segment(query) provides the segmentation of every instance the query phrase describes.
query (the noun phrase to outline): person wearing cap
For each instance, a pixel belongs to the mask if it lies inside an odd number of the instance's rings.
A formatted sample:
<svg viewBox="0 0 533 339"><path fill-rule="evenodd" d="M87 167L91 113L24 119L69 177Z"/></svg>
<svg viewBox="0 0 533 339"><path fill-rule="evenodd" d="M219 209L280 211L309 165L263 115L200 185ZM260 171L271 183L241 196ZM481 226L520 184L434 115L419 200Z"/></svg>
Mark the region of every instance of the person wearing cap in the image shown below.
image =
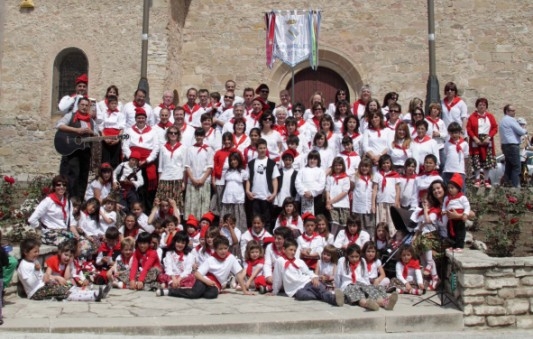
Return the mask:
<svg viewBox="0 0 533 339"><path fill-rule="evenodd" d="M78 109L78 104L80 99L87 96L88 80L87 74L83 74L75 79L75 93L71 95L67 95L63 97L60 101L58 105L58 109L64 114L76 112Z"/></svg>
<svg viewBox="0 0 533 339"><path fill-rule="evenodd" d="M124 115L126 120L125 124L125 128L127 129L133 126L136 122L136 114L139 109L143 109L146 115L146 124L149 126L154 126L156 122L152 107L146 102L146 91L142 89L137 89L134 93L133 101L129 102L125 104L122 111Z"/></svg>
<svg viewBox="0 0 533 339"><path fill-rule="evenodd" d="M91 162L91 148L89 143L89 147L82 149L78 149L71 154L62 156L60 166L60 174L69 178L69 186L68 188L70 196L80 198L84 196L87 185ZM73 113L68 113L59 120L56 127L59 131L75 135L81 137L86 137L98 135L98 126L91 117L89 112L91 103L85 96L78 101L78 110Z"/></svg>
<svg viewBox="0 0 533 339"><path fill-rule="evenodd" d="M474 185L477 189L480 185L480 171L483 170L485 180L484 183L486 188L491 188L491 184L489 180L489 174L490 170L496 167L496 155L494 141L494 137L498 132L498 125L493 115L487 111L488 107L488 100L485 98L477 98L476 105L477 110L471 114L467 121L466 128L468 136L470 156L475 178Z"/></svg>
<svg viewBox="0 0 533 339"><path fill-rule="evenodd" d="M101 203L111 192L114 188L118 188L118 184L113 185L113 170L112 166L108 163L102 163L100 166L97 177L91 182L87 189L85 193L84 200L86 201L91 198L95 198Z"/></svg>
<svg viewBox="0 0 533 339"><path fill-rule="evenodd" d="M466 233L465 221L467 220L470 213L470 204L468 198L461 192L463 188L464 184L463 178L459 173L455 173L451 178L447 186L448 194L444 199L442 207L442 215L447 215L449 211L453 211L459 214L459 218L453 218L449 215L448 230L449 237L453 242L453 251L460 253L463 251L465 241Z"/></svg>
<svg viewBox="0 0 533 339"><path fill-rule="evenodd" d="M128 160L121 163L113 172L113 179L115 183L120 184L120 203L125 213L128 213L132 204L139 201L138 188L144 185L144 180L139 167L139 161L141 157L139 151L132 151L129 156Z"/></svg>
<svg viewBox="0 0 533 339"><path fill-rule="evenodd" d="M189 245L193 248L194 248L200 245L200 230L199 223L195 216L191 214L187 217L187 218L185 222L185 226L184 228L187 233L189 237Z"/></svg>
<svg viewBox="0 0 533 339"><path fill-rule="evenodd" d="M514 105L509 104L504 107L504 116L501 120L499 126L499 130L502 152L505 157L505 169L503 179L504 182L509 183L516 188L520 188L520 170L521 166L520 159L520 138L528 132L525 129L521 127L515 118L516 112Z"/></svg>
<svg viewBox="0 0 533 339"><path fill-rule="evenodd" d="M275 109L276 105L276 103L268 100L269 92L269 88L266 84L262 83L257 88L255 92L255 93L261 97L266 105L268 105L268 109L272 110L271 111Z"/></svg>

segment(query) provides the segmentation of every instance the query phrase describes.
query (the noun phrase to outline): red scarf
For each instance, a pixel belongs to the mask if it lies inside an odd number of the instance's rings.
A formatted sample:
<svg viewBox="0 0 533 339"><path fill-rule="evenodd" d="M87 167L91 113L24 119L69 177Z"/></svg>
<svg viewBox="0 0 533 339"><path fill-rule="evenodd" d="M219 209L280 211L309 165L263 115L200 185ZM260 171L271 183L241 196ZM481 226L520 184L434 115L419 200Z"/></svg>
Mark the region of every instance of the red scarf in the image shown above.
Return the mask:
<svg viewBox="0 0 533 339"><path fill-rule="evenodd" d="M145 103L141 104L143 105L138 104L135 100L133 102L132 100L132 105L133 103L134 107L139 108L144 108Z"/></svg>
<svg viewBox="0 0 533 339"><path fill-rule="evenodd" d="M342 178L347 178L348 176L344 171L343 173L337 174L332 174L332 178L334 179L336 184L338 185L339 184L339 180L344 179Z"/></svg>
<svg viewBox="0 0 533 339"><path fill-rule="evenodd" d="M174 125L169 121L166 121L168 122L164 124L160 122L159 121L158 126L165 130L165 129L170 127Z"/></svg>
<svg viewBox="0 0 533 339"><path fill-rule="evenodd" d="M183 106L184 110L185 113L189 115L189 122L193 121L192 120L193 113L194 113L201 108L201 106L197 104L194 104L194 106L192 106L192 108L187 104Z"/></svg>
<svg viewBox="0 0 533 339"><path fill-rule="evenodd" d="M174 236L177 232L178 231L174 231L174 233L168 233L168 235L166 241L166 247L169 248L171 247L173 238Z"/></svg>
<svg viewBox="0 0 533 339"><path fill-rule="evenodd" d="M381 189L383 193L387 183L387 178L398 178L399 176L397 172L393 171L386 173L383 171L379 171L383 178L382 181L382 185Z"/></svg>
<svg viewBox="0 0 533 339"><path fill-rule="evenodd" d="M366 260L367 267L367 271L370 272L371 272L373 264L374 264L375 260L372 261Z"/></svg>
<svg viewBox="0 0 533 339"><path fill-rule="evenodd" d="M353 283L355 284L357 281L356 271L360 263L360 261L356 261L358 262L354 264L350 263L349 262L349 266L351 274L352 282Z"/></svg>
<svg viewBox="0 0 533 339"><path fill-rule="evenodd" d="M178 251L176 250L175 252L177 256L178 254L178 260L179 262L183 262L184 260L184 252L182 251Z"/></svg>
<svg viewBox="0 0 533 339"><path fill-rule="evenodd" d="M418 139L420 138L418 137L413 138L413 142L414 140L415 142L420 144L428 141L432 138L427 135L425 135L422 139Z"/></svg>
<svg viewBox="0 0 533 339"><path fill-rule="evenodd" d="M137 236L140 230L138 226L136 226L132 229L131 230L127 229L124 225L124 237L131 237L135 239Z"/></svg>
<svg viewBox="0 0 533 339"><path fill-rule="evenodd" d="M205 137L206 138L207 138L215 131L212 127L206 132Z"/></svg>
<svg viewBox="0 0 533 339"><path fill-rule="evenodd" d="M83 121L89 124L90 124L91 118L92 117L88 114L84 114L78 110L74 115L72 122L75 123L78 121Z"/></svg>
<svg viewBox="0 0 533 339"><path fill-rule="evenodd" d="M244 151L244 156L245 164L246 164L250 161L254 154L255 153L257 153L257 149L255 146L251 145L250 145L246 147ZM248 154L251 150L252 153L250 157L249 158Z"/></svg>
<svg viewBox="0 0 533 339"><path fill-rule="evenodd" d="M440 130L438 125L439 119L440 118L436 118L434 119L428 116L425 119L431 123L434 129L439 130Z"/></svg>
<svg viewBox="0 0 533 339"><path fill-rule="evenodd" d="M147 125L145 125L145 127L142 131L135 125L134 125L131 127L133 131L140 135L139 140L140 143L144 142L143 141L142 135L151 131L151 127Z"/></svg>
<svg viewBox="0 0 533 339"><path fill-rule="evenodd" d="M282 252L277 249L275 244L272 244L272 249L274 254L278 257L282 257L284 256Z"/></svg>
<svg viewBox="0 0 533 339"><path fill-rule="evenodd" d="M47 196L55 203L55 204L61 207L63 215L64 220L66 223L67 217L67 213L65 208L68 200L66 197L63 197L62 202L59 198L55 193L52 193ZM69 225L66 226L69 227Z"/></svg>
<svg viewBox="0 0 533 339"><path fill-rule="evenodd" d="M233 136L233 144L235 148L238 148L241 144L245 142L247 138L247 136L246 134L242 134L238 141L237 138L235 134Z"/></svg>
<svg viewBox="0 0 533 339"><path fill-rule="evenodd" d="M256 113L255 112L251 112L250 117L254 120L253 127L255 127L258 123L258 119L259 121L263 114L263 111Z"/></svg>
<svg viewBox="0 0 533 339"><path fill-rule="evenodd" d="M434 170L430 171L422 172L418 175L421 176L438 176L440 175L438 171L437 170Z"/></svg>
<svg viewBox="0 0 533 339"><path fill-rule="evenodd" d="M381 128L369 127L370 130L373 130L377 132L378 138L382 137L381 136L381 130L382 130Z"/></svg>
<svg viewBox="0 0 533 339"><path fill-rule="evenodd" d="M417 175L414 173L410 175L404 174L403 177L404 178L406 179L406 184L408 184L410 179L415 179Z"/></svg>
<svg viewBox="0 0 533 339"><path fill-rule="evenodd" d="M263 258L259 258L255 260L248 260L246 261L247 265L246 273L249 278L252 275L253 271L253 267L257 266L255 265L263 264L264 266L265 259Z"/></svg>
<svg viewBox="0 0 533 339"><path fill-rule="evenodd" d="M448 111L449 112L453 107L454 106L460 101L461 101L461 98L459 96L455 96L450 104L449 102L448 104L448 97L444 98L443 102L445 105Z"/></svg>
<svg viewBox="0 0 533 339"><path fill-rule="evenodd" d="M360 134L356 132L351 133L351 134L347 132L343 134L345 135L343 136L349 136L353 140L360 136Z"/></svg>
<svg viewBox="0 0 533 339"><path fill-rule="evenodd" d="M371 176L369 175L359 175L359 178L363 180L364 181L365 181L367 189L371 178Z"/></svg>
<svg viewBox="0 0 533 339"><path fill-rule="evenodd" d="M346 231L346 237L348 241L348 245L350 245L356 243L358 239L360 234L359 232L354 235L350 234Z"/></svg>
<svg viewBox="0 0 533 339"><path fill-rule="evenodd" d="M298 128L304 125L305 124L305 120L302 118L301 117L299 121L298 119L297 126Z"/></svg>
<svg viewBox="0 0 533 339"><path fill-rule="evenodd" d="M403 279L407 279L408 275L408 272L409 268L415 269L416 270L420 269L420 262L418 261L413 258L406 264L404 264L402 275L405 278Z"/></svg>
<svg viewBox="0 0 533 339"><path fill-rule="evenodd" d="M227 260L231 255L231 253L229 253L223 258L218 255L216 251L213 251L211 254L215 259L221 262L223 262Z"/></svg>
<svg viewBox="0 0 533 339"><path fill-rule="evenodd" d="M266 232L264 228L259 235L256 235L254 231L250 228L249 233L250 231L250 234L254 240L259 242L262 243L262 240L265 235Z"/></svg>
<svg viewBox="0 0 533 339"><path fill-rule="evenodd" d="M159 104L159 107L163 109L164 108L168 109L171 112L173 112L174 108L175 110L175 106L176 105L172 104L168 106L167 107L164 103L160 103L162 104Z"/></svg>
<svg viewBox="0 0 533 339"><path fill-rule="evenodd" d="M449 141L452 144L456 146L456 150L458 154L459 153L463 152L463 150L461 146L461 143L464 142L464 139L460 137L459 140L456 141L450 138ZM486 148L485 150L485 156L486 154Z"/></svg>
<svg viewBox="0 0 533 339"><path fill-rule="evenodd" d="M52 272L56 275L62 276L62 278L65 274L66 268L67 265L63 265L63 268L61 268L62 264L61 263L60 255L58 254L54 256L53 256L46 260L46 263L47 267L51 268Z"/></svg>
<svg viewBox="0 0 533 339"><path fill-rule="evenodd" d="M354 151L351 151L349 152L345 150L341 152L341 154L346 156L346 167L347 169L351 168L351 157L359 156L358 155L358 153Z"/></svg>
<svg viewBox="0 0 533 339"><path fill-rule="evenodd" d="M296 258L290 259L286 258L285 257L286 261L284 265L284 269L287 269L291 264L294 268L299 269L299 268L295 263Z"/></svg>
<svg viewBox="0 0 533 339"><path fill-rule="evenodd" d="M319 234L315 232L310 236L309 236L304 232L305 233L301 233L303 234L301 235L303 239L307 242L311 243L315 238L319 236Z"/></svg>
<svg viewBox="0 0 533 339"><path fill-rule="evenodd" d="M197 153L199 153L203 150L207 152L208 151L208 147L210 147L206 144L202 144L197 143L192 146L198 147L198 149Z"/></svg>
<svg viewBox="0 0 533 339"><path fill-rule="evenodd" d="M107 110L108 116L109 118L113 113L117 113L120 111L116 108L112 110L108 108Z"/></svg>
<svg viewBox="0 0 533 339"><path fill-rule="evenodd" d="M280 214L279 218L279 222L282 227L287 227L287 217L281 214ZM298 218L296 218L292 217L291 222L294 226L297 226L298 222Z"/></svg>
<svg viewBox="0 0 533 339"><path fill-rule="evenodd" d="M173 155L174 151L178 149L181 145L180 141L179 143L178 141L173 147L168 141L164 146L171 154L171 158L173 158Z"/></svg>
<svg viewBox="0 0 533 339"><path fill-rule="evenodd" d="M358 117L358 107L361 106L366 107L366 103L365 105L359 98L358 100L354 102L352 110L354 115L357 117Z"/></svg>
<svg viewBox="0 0 533 339"><path fill-rule="evenodd" d="M319 129L320 131L320 120L319 120L315 117L313 115L312 121L315 125L318 131Z"/></svg>

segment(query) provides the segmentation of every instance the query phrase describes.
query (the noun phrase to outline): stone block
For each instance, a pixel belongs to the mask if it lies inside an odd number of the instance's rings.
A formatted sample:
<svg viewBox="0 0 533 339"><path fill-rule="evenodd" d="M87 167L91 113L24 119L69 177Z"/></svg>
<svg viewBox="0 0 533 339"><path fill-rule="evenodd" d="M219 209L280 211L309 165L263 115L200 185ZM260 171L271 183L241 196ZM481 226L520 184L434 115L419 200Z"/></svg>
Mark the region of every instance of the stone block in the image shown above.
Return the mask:
<svg viewBox="0 0 533 339"><path fill-rule="evenodd" d="M515 324L516 320L516 316L488 316L486 320L487 320L487 324L492 327L506 326L510 326Z"/></svg>
<svg viewBox="0 0 533 339"><path fill-rule="evenodd" d="M477 305L479 306L473 306L474 314L477 315L489 316L500 315L505 315L506 313L506 309L502 306Z"/></svg>
<svg viewBox="0 0 533 339"><path fill-rule="evenodd" d="M525 286L533 286L533 276L525 276L527 277L523 277L520 279L520 283Z"/></svg>
<svg viewBox="0 0 533 339"><path fill-rule="evenodd" d="M533 297L533 288L529 287L523 287L519 288L516 288L515 291L515 296L518 297Z"/></svg>
<svg viewBox="0 0 533 339"><path fill-rule="evenodd" d="M487 277L512 277L514 276L514 272L513 268L504 268L506 269L499 268L495 268L486 272L485 275Z"/></svg>
<svg viewBox="0 0 533 339"><path fill-rule="evenodd" d="M497 295L499 291L495 290L489 290L481 288L476 288L478 289L465 289L463 293L464 296L478 296L493 295Z"/></svg>
<svg viewBox="0 0 533 339"><path fill-rule="evenodd" d="M467 326L475 326L477 327L485 325L486 323L485 317L481 316L466 316L462 319L464 320L464 325Z"/></svg>
<svg viewBox="0 0 533 339"><path fill-rule="evenodd" d="M515 277L520 278L520 277L529 276L533 276L533 269L531 268L519 268L515 270Z"/></svg>
<svg viewBox="0 0 533 339"><path fill-rule="evenodd" d="M464 287L469 288L476 288L483 287L484 285L484 276L480 274L459 274L458 277L459 284Z"/></svg>
<svg viewBox="0 0 533 339"><path fill-rule="evenodd" d="M473 315L473 306L470 304L466 304L463 308L463 313L466 317L467 316ZM464 300L463 301L464 303Z"/></svg>
<svg viewBox="0 0 533 339"><path fill-rule="evenodd" d="M505 301L503 298L496 296L487 296L486 299L486 304L489 305L495 306L496 305L503 305Z"/></svg>
<svg viewBox="0 0 533 339"><path fill-rule="evenodd" d="M510 298L514 298L516 294L516 292L514 288L503 288L499 290L498 290L497 294L502 298L506 299Z"/></svg>
<svg viewBox="0 0 533 339"><path fill-rule="evenodd" d="M527 313L530 307L530 303L528 299L510 299L505 301L505 306L507 310L508 314L512 314L514 315Z"/></svg>
<svg viewBox="0 0 533 339"><path fill-rule="evenodd" d="M533 329L533 318L531 315L528 315L524 316L517 316L516 319L516 325L518 329Z"/></svg>
<svg viewBox="0 0 533 339"><path fill-rule="evenodd" d="M485 279L485 287L490 290L497 289L499 289L503 287L517 287L518 285L518 279L513 277L503 278L504 277L500 278L489 278Z"/></svg>
<svg viewBox="0 0 533 339"><path fill-rule="evenodd" d="M485 297L483 296L464 296L462 299L463 303L467 305L468 306L471 304L481 304L485 302ZM465 305L465 309L466 311L466 307Z"/></svg>

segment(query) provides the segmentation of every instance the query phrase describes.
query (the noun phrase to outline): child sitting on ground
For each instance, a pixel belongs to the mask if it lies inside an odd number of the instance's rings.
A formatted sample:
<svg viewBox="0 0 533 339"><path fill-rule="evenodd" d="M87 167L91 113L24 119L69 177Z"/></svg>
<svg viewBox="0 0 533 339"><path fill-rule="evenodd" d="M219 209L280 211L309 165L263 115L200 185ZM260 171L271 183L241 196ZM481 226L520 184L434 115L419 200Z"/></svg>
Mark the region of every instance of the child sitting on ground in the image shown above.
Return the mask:
<svg viewBox="0 0 533 339"><path fill-rule="evenodd" d="M133 255L135 248L135 239L132 237L127 237L122 239L120 243L121 249L120 255L116 259L111 269L107 273L108 281L112 282L113 287L121 289L124 288L128 288L130 280L130 270L132 265L133 259Z"/></svg>

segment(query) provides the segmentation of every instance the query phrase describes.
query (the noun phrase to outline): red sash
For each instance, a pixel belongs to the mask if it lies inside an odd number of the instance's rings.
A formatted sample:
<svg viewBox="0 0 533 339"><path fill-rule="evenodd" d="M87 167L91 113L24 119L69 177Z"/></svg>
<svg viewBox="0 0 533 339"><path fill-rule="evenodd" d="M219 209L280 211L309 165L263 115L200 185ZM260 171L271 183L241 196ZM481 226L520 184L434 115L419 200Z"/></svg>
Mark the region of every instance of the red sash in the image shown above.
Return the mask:
<svg viewBox="0 0 533 339"><path fill-rule="evenodd" d="M114 136L119 135L121 130L120 129L110 128L104 128L102 134L105 136Z"/></svg>

